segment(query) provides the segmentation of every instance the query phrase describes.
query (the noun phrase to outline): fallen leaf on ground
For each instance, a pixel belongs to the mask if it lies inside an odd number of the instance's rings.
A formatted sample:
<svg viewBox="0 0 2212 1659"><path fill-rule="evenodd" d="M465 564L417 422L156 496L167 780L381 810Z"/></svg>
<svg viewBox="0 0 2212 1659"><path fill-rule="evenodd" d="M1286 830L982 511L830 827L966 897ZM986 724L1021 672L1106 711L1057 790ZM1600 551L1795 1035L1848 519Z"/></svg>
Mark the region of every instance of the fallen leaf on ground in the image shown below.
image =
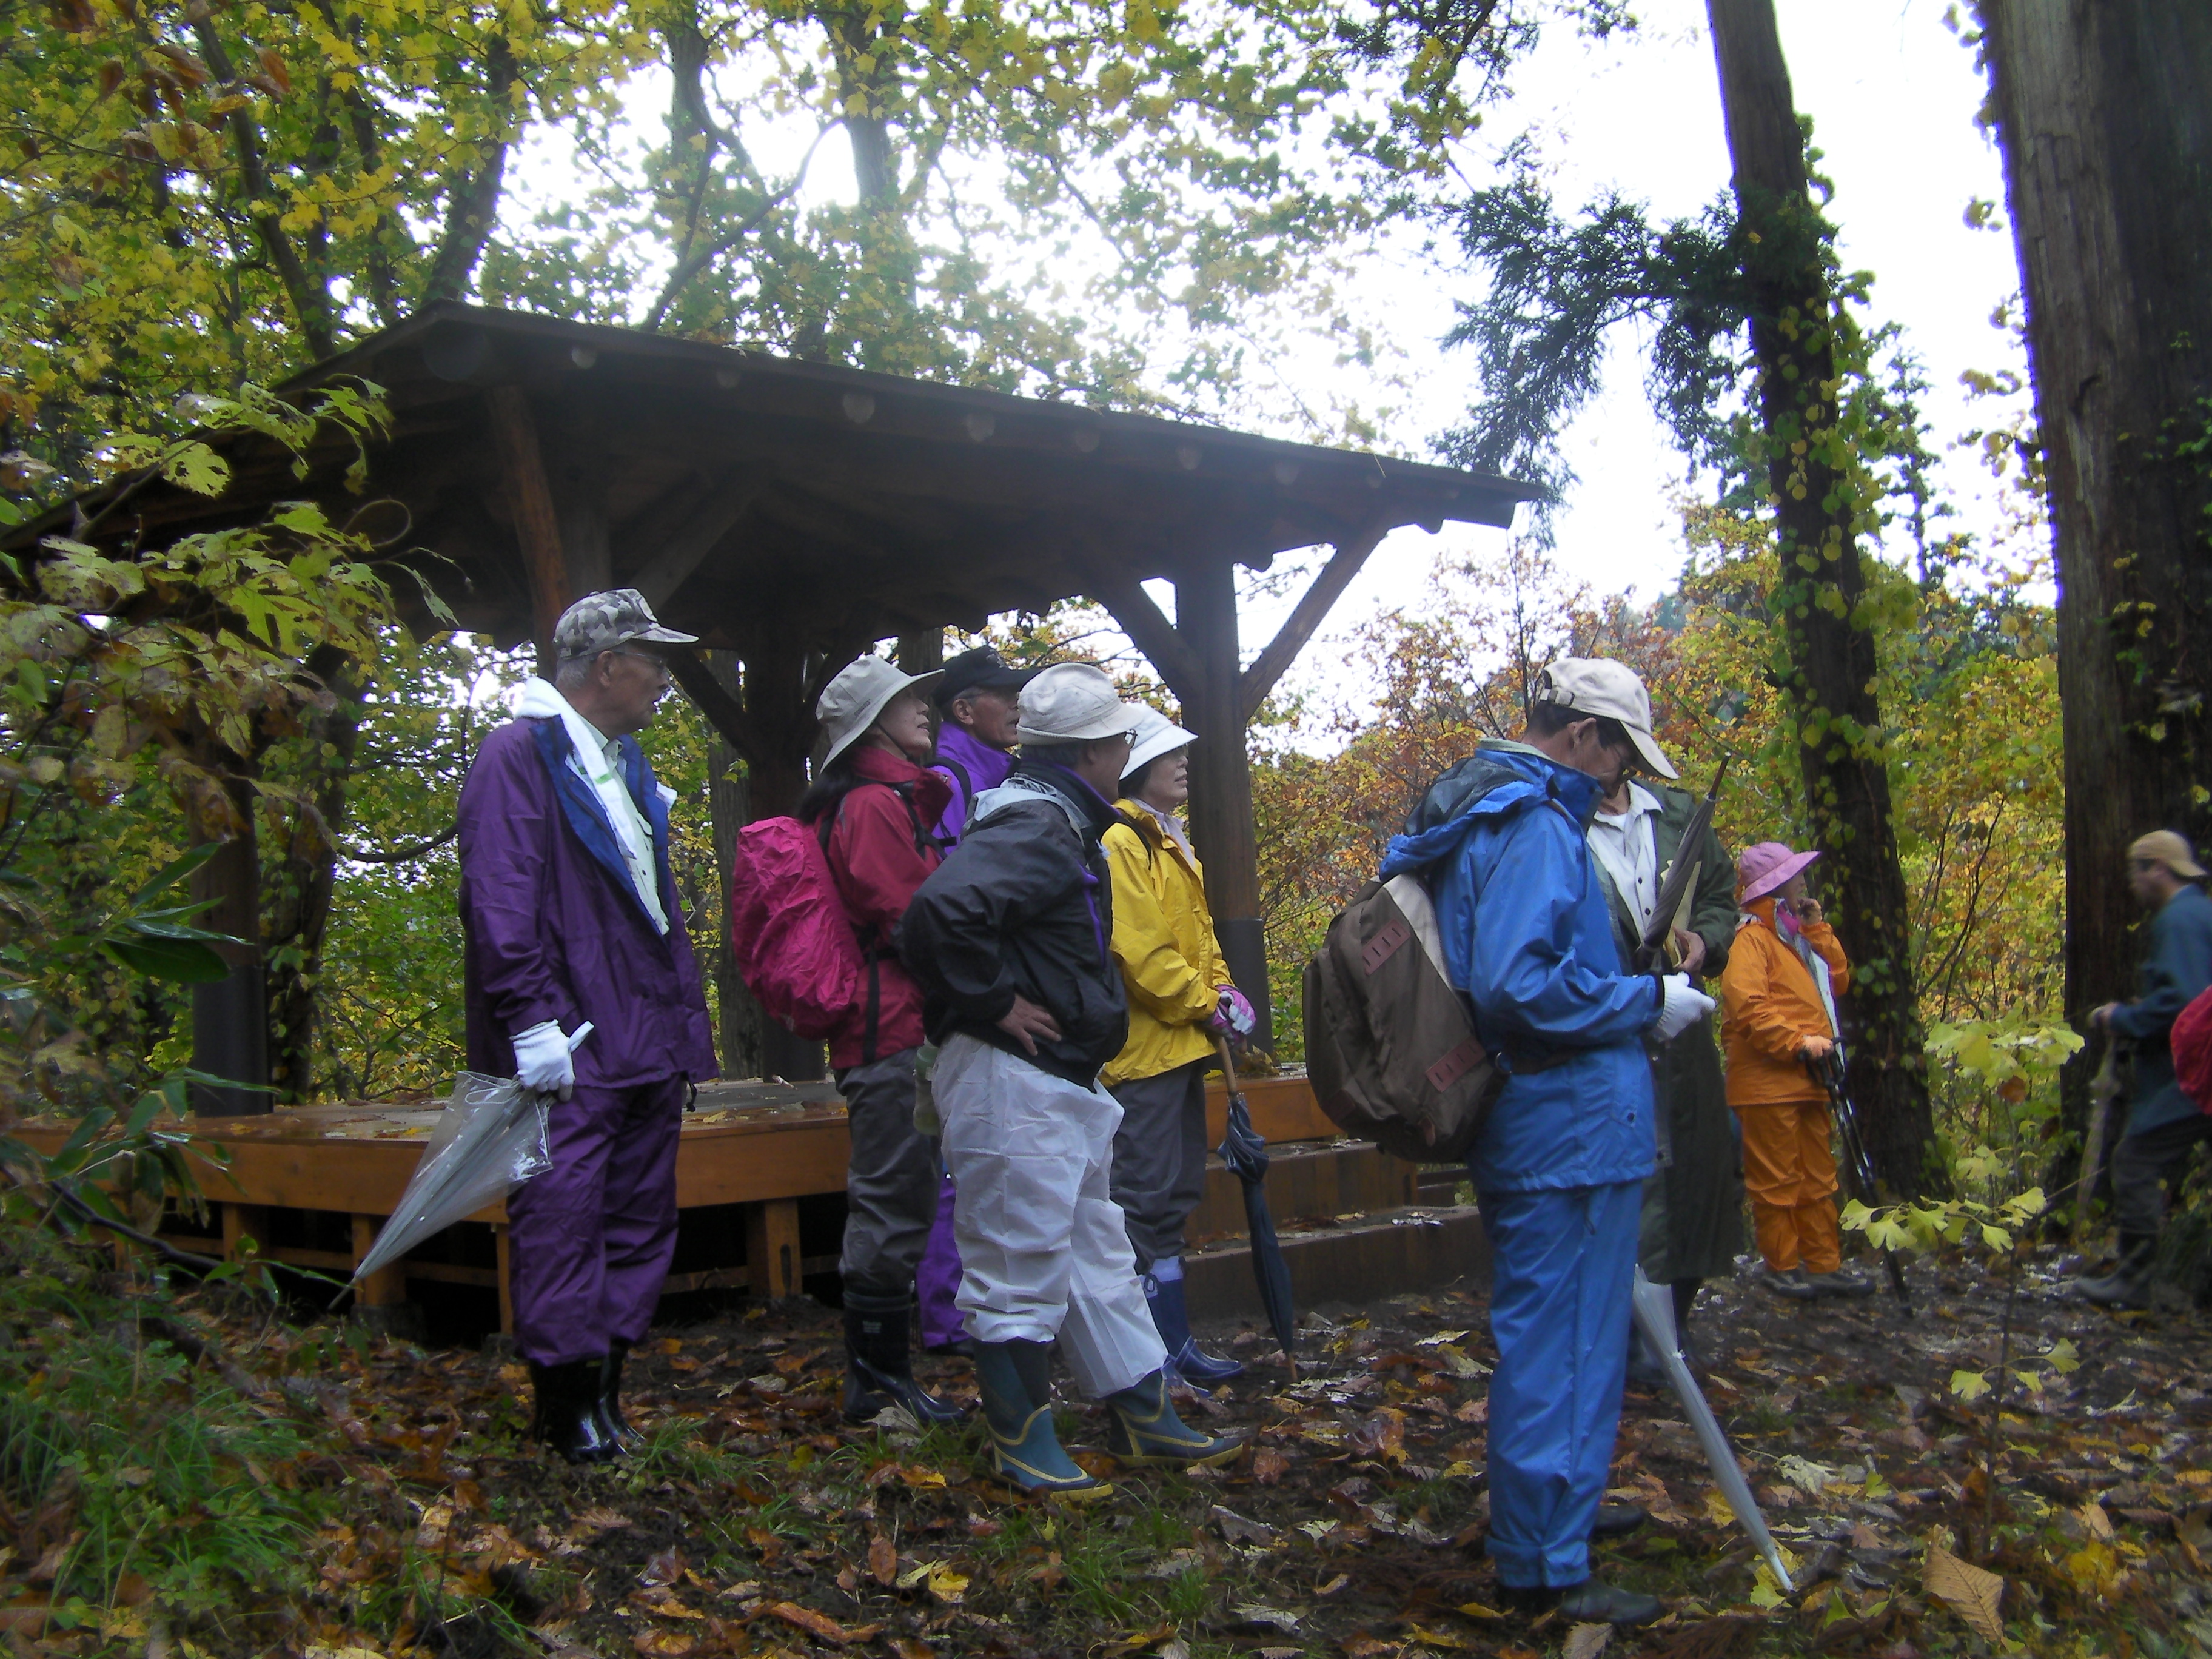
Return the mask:
<svg viewBox="0 0 2212 1659"><path fill-rule="evenodd" d="M1263 1448L1255 1451L1252 1462L1252 1477L1257 1484L1272 1486L1277 1484L1291 1466L1290 1458L1283 1452L1274 1448Z"/></svg>
<svg viewBox="0 0 2212 1659"><path fill-rule="evenodd" d="M1272 1542L1277 1535L1275 1529L1265 1524L1240 1516L1223 1506L1216 1505L1210 1510L1209 1518L1213 1521L1224 1538L1232 1543L1263 1545Z"/></svg>
<svg viewBox="0 0 2212 1659"><path fill-rule="evenodd" d="M882 1629L881 1624L848 1628L826 1615L795 1603L780 1601L761 1610L764 1614L774 1617L835 1645L844 1646L872 1639Z"/></svg>
<svg viewBox="0 0 2212 1659"><path fill-rule="evenodd" d="M1927 1552L1923 1579L1929 1592L1952 1607L1975 1632L1992 1641L2003 1640L2003 1628L1999 1609L2005 1581L1999 1576L1963 1560L1939 1544L1929 1542Z"/></svg>
<svg viewBox="0 0 2212 1659"><path fill-rule="evenodd" d="M639 1633L632 1640L637 1652L652 1659L686 1659L697 1647L696 1638L677 1632L653 1631Z"/></svg>
<svg viewBox="0 0 2212 1659"><path fill-rule="evenodd" d="M879 1534L871 1540L868 1556L869 1573L879 1585L888 1587L892 1584L896 1576L896 1548L887 1537Z"/></svg>
<svg viewBox="0 0 2212 1659"><path fill-rule="evenodd" d="M609 1509L595 1507L579 1511L572 1518L573 1530L582 1532L598 1532L629 1528L632 1523L625 1516Z"/></svg>
<svg viewBox="0 0 2212 1659"><path fill-rule="evenodd" d="M1576 1625L1570 1630L1563 1649L1563 1659L1593 1659L1606 1648L1613 1634L1613 1626L1606 1623L1584 1623Z"/></svg>

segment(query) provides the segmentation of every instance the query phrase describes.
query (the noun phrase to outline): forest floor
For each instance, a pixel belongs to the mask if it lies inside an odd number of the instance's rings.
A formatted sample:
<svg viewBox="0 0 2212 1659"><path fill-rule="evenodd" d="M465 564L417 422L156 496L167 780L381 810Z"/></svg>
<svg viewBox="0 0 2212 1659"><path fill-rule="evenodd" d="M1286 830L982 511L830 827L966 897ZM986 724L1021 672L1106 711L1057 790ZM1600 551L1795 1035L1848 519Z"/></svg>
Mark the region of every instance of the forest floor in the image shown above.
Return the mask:
<svg viewBox="0 0 2212 1659"><path fill-rule="evenodd" d="M64 1515L0 1555L0 1623L17 1659L38 1654L290 1652L314 1659L543 1652L556 1659L697 1659L781 1653L1019 1656L1375 1655L1594 1656L1604 1632L1503 1613L1483 1550L1487 1314L1477 1291L1455 1288L1313 1314L1298 1382L1251 1328L1213 1333L1252 1369L1193 1419L1249 1433L1250 1454L1223 1471L1115 1474L1115 1495L1084 1510L1014 1502L981 1476L972 1431L915 1433L842 1424L836 1316L809 1303L659 1328L632 1361L632 1416L652 1437L647 1454L606 1469L571 1470L526 1443L527 1374L513 1360L218 1315L191 1291L173 1322L228 1354L229 1389L295 1433L293 1447L241 1455L258 1489L290 1492L313 1517L293 1564L254 1595L181 1602L118 1567L105 1607L78 1595L51 1620L27 1610L62 1603ZM1610 1638L1610 1652L1709 1659L1769 1653L2212 1655L2212 1401L2204 1391L2208 1326L2185 1311L2112 1316L2065 1297L2056 1253L2029 1255L2016 1283L2002 1414L1952 1386L1997 1373L2008 1288L1974 1265L1915 1265L1921 1317L1905 1324L1890 1298L1790 1304L1740 1281L1709 1289L1695 1320L1711 1397L1795 1566L1798 1593L1780 1596L1728 1515L1673 1398L1632 1388L1616 1450L1614 1493L1651 1511L1642 1531L1595 1551L1600 1575L1665 1599L1662 1625ZM1067 1403L1062 1434L1078 1448L1101 1443L1094 1408ZM924 1361L921 1371L948 1393L966 1394L964 1364Z"/></svg>

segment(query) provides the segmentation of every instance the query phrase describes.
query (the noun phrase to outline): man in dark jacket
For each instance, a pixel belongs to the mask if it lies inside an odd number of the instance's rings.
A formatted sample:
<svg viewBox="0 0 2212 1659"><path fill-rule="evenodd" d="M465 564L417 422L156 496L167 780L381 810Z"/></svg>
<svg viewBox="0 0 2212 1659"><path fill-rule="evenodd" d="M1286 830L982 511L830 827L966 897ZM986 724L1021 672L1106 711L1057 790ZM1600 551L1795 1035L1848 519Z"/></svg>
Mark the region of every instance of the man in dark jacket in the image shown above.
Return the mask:
<svg viewBox="0 0 2212 1659"><path fill-rule="evenodd" d="M1671 1287L1676 1328L1686 1346L1691 1311L1704 1279L1729 1275L1743 1243L1741 1154L1735 1120L1728 1105L1719 1052L1709 1018L1700 1018L1668 1042L1650 1045L1659 1166L1644 1186L1638 1260L1650 1281ZM1668 962L1698 981L1716 981L1725 966L1737 923L1733 862L1710 827L1701 845L1683 850L1683 837L1698 805L1697 797L1656 780L1623 775L1597 808L1588 831L1588 841L1606 890L1621 961L1630 963L1650 926L1663 880L1676 859L1686 858L1697 866L1686 924L1673 929L1677 955ZM1662 1380L1655 1358L1632 1358L1631 1375L1645 1384Z"/></svg>
<svg viewBox="0 0 2212 1659"><path fill-rule="evenodd" d="M2212 902L2200 884L2207 876L2184 836L2162 830L2139 838L2129 849L2130 880L2134 896L2152 912L2148 955L2141 969L2142 994L2136 1001L2104 1004L2091 1017L2096 1029L2134 1047L2134 1083L2124 1136L2115 1146L2111 1165L2120 1249L2118 1265L2112 1274L2077 1282L2084 1298L2110 1307L2144 1307L2168 1194L2197 1143L2212 1138L2212 1120L2180 1088L2168 1040L2181 1010L2212 983Z"/></svg>
<svg viewBox="0 0 2212 1659"><path fill-rule="evenodd" d="M668 863L670 792L659 785L635 738L671 683L656 647L693 639L659 626L640 593L628 589L591 594L570 607L556 625L556 679L526 682L514 720L488 736L460 792L459 828L469 1065L480 1073L509 1076L558 1097L549 1115L552 1168L517 1189L508 1201L515 1338L536 1389L535 1432L572 1462L605 1462L623 1449L618 1386L624 1354L648 1328L675 1248L675 1158L686 1084L718 1075L703 994ZM570 1058L569 1038L587 1021L594 1029Z"/></svg>
<svg viewBox="0 0 2212 1659"><path fill-rule="evenodd" d="M1138 715L1095 665L1065 663L1042 672L1023 694L1020 735L1025 755L1003 786L980 797L963 842L915 896L897 931L900 953L929 997L928 1034L941 1048L931 1076L945 1158L956 1186L956 1235L963 1267L958 1302L969 1331L995 1469L1018 1490L1072 1499L1093 1499L1110 1490L1074 1464L1056 1441L1050 1407L1049 1346L1057 1339L1079 1387L1110 1405L1109 1448L1123 1463L1177 1465L1228 1462L1241 1446L1189 1430L1177 1419L1166 1390L1165 1352L1148 1311L1121 1210L1110 1199L1110 1156L1121 1111L1097 1077L1125 1041L1127 1008L1121 971L1110 951L1110 877L1100 844Z"/></svg>

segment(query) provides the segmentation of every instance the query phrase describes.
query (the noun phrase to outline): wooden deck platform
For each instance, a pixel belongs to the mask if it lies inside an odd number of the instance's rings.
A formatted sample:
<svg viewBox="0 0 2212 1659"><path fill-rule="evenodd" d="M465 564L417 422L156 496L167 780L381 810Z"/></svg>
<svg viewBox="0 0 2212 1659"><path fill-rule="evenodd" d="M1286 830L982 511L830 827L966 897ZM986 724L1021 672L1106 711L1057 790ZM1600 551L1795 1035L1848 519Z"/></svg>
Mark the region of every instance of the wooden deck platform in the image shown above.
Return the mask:
<svg viewBox="0 0 2212 1659"><path fill-rule="evenodd" d="M797 1294L807 1274L834 1271L849 1145L844 1105L832 1085L723 1082L702 1086L683 1125L678 1158L678 1256L667 1290L741 1289L769 1297ZM202 1158L198 1172L220 1232L191 1233L177 1223L164 1235L182 1248L237 1259L248 1247L263 1258L349 1276L400 1199L440 1106L356 1103L246 1117L194 1120L193 1133L227 1152L228 1164ZM1300 1076L1249 1080L1244 1089L1256 1126L1275 1154L1267 1189L1278 1218L1326 1218L1414 1203L1417 1169L1340 1138ZM393 1307L408 1302L410 1282L457 1284L498 1292L501 1328L512 1330L504 1204L489 1206L356 1288L357 1307ZM1189 1227L1194 1242L1243 1231L1239 1183L1214 1159L1206 1197ZM1208 1092L1210 1144L1223 1135L1227 1103L1218 1078ZM26 1126L26 1139L58 1146L64 1131Z"/></svg>

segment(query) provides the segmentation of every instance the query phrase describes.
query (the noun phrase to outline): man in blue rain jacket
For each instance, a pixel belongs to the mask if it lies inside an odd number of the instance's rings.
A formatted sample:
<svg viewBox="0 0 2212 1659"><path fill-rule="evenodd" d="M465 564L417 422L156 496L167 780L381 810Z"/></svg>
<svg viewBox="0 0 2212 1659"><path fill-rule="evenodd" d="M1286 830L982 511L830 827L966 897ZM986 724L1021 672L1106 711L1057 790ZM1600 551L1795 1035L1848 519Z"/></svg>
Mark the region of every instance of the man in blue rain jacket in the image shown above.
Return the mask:
<svg viewBox="0 0 2212 1659"><path fill-rule="evenodd" d="M1591 813L1632 763L1671 778L1676 774L1651 736L1648 696L1632 672L1609 660L1562 659L1539 678L1522 742L1488 743L1437 781L1389 852L1382 875L1420 872L1435 903L1450 980L1471 999L1480 1038L1511 1073L1468 1161L1495 1256L1491 1327L1500 1359L1489 1392L1490 1552L1509 1603L1562 1612L1571 1621L1643 1625L1664 1612L1656 1599L1607 1585L1591 1577L1588 1547L1607 1482L1623 1389L1642 1184L1654 1166L1653 1089L1644 1037L1668 1038L1713 1006L1684 975L1631 975L1620 959L1607 900L1584 837ZM1611 1510L1600 1530L1625 1529L1643 1519L1639 1510Z"/></svg>

